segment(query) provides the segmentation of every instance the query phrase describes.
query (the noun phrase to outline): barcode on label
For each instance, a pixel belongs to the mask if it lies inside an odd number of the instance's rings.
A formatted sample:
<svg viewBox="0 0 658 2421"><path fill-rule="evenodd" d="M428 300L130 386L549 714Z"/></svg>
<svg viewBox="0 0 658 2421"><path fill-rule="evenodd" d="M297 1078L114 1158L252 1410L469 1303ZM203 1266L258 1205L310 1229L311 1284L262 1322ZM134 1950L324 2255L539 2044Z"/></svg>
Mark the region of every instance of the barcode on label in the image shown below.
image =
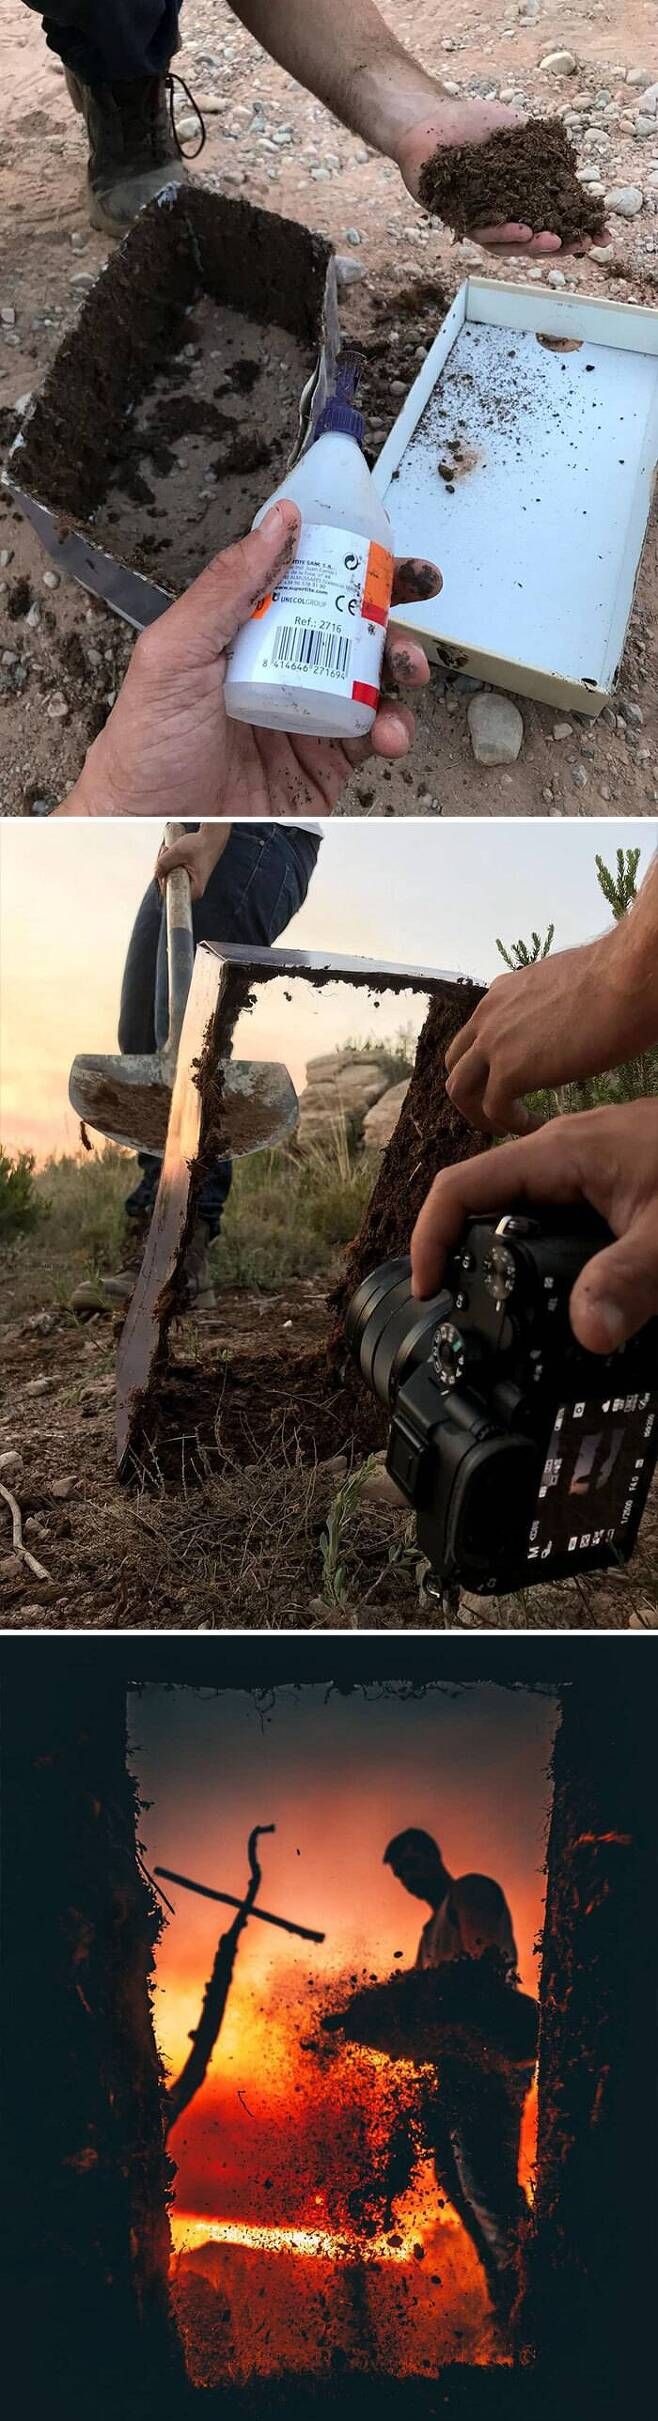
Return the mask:
<svg viewBox="0 0 658 2421"><path fill-rule="evenodd" d="M280 626L275 636L273 654L273 666L288 671L308 670L315 673L343 679L348 675L352 650L351 638L331 629L317 629L310 626L293 624Z"/></svg>

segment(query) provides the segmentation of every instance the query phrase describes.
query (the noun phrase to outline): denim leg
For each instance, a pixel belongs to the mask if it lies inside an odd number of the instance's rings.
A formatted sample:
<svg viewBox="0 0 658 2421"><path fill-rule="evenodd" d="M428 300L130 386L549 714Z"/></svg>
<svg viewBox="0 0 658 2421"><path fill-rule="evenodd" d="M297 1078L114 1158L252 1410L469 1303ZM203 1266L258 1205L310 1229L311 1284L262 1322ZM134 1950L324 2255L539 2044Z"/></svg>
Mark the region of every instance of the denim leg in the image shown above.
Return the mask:
<svg viewBox="0 0 658 2421"><path fill-rule="evenodd" d="M291 838L282 825L236 825L201 900L193 906L194 942L242 942L271 947L304 902L319 848L312 836L300 833ZM130 1051L152 1050L166 1039L168 1016L166 930L162 899L154 881L143 899L131 936L123 979L119 1032L119 1049ZM232 1171L229 1159L221 1159L206 1176L198 1208L214 1239L219 1231L221 1215L230 1190ZM150 1208L155 1198L160 1163L151 1155L140 1155L140 1167L148 1184ZM138 1213L145 1207L141 1186L135 1199Z"/></svg>
<svg viewBox="0 0 658 2421"><path fill-rule="evenodd" d="M165 73L177 48L180 0L50 0L45 12L40 0L26 0L26 5L42 17L48 46L82 82L92 85L138 79Z"/></svg>
<svg viewBox="0 0 658 2421"><path fill-rule="evenodd" d="M520 2224L526 2202L518 2183L519 2151L523 2096L510 2091L499 2077L485 2075L470 2081L460 2109L453 2102L449 2125L450 2139L463 2202L472 2218L471 2234L479 2244L494 2300L506 2305L512 2302L515 2283Z"/></svg>

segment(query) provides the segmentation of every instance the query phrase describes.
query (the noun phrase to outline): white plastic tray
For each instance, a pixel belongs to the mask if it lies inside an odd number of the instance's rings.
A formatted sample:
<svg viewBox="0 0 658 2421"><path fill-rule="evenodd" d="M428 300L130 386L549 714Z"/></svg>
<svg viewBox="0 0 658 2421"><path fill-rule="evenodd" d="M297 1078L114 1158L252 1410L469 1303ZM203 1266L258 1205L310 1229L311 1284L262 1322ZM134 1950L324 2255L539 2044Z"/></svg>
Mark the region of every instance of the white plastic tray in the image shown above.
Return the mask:
<svg viewBox="0 0 658 2421"><path fill-rule="evenodd" d="M460 289L376 465L375 482L391 516L397 554L420 555L439 563L445 584L439 598L396 610L395 621L425 643L429 657L523 694L597 715L613 690L620 666L658 464L658 311L497 281L471 279ZM438 464L456 470L450 492ZM569 345L565 351L542 343L543 336ZM461 446L461 459L450 452L451 439Z"/></svg>

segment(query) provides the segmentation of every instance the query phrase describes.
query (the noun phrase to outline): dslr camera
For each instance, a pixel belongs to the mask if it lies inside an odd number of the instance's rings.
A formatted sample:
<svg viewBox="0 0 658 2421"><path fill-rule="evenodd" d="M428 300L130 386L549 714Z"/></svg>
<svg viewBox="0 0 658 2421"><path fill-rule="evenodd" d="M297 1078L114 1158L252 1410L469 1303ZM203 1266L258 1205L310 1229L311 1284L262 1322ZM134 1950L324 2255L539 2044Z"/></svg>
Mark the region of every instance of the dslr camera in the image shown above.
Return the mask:
<svg viewBox="0 0 658 2421"><path fill-rule="evenodd" d="M658 1455L658 1318L609 1356L591 1355L578 1344L569 1322L569 1295L585 1263L613 1237L604 1222L588 1209L525 1208L469 1220L449 1263L442 1293L422 1303L412 1298L409 1259L388 1261L360 1284L348 1308L347 1341L365 1382L392 1415L386 1467L416 1513L418 1542L431 1567L430 1591L443 1599L463 1588L479 1595L502 1594L533 1582L624 1565L632 1553Z"/></svg>

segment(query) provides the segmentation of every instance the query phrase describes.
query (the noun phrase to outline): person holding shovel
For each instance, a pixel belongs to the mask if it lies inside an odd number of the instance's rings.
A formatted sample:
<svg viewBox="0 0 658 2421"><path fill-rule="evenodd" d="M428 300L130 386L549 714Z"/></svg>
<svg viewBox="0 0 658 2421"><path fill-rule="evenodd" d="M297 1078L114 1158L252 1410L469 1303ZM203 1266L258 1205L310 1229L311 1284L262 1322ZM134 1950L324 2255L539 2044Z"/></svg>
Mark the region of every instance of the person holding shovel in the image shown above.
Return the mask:
<svg viewBox="0 0 658 2421"><path fill-rule="evenodd" d="M521 2119L535 2063L520 2063L503 2074L483 2064L481 2068L451 2052L440 2068L438 2085L428 2112L437 2182L462 2221L483 2265L494 2312L504 2330L519 2289L518 2261L521 2226L529 2208L518 2180ZM383 1859L408 1893L428 1904L431 1912L421 1934L416 1964L423 1971L440 1969L450 1962L488 1959L506 1982L516 1981L517 1954L510 1912L502 1888L488 1876L472 1873L457 1879L448 1872L436 1841L422 1829L410 1828L390 1840Z"/></svg>
<svg viewBox="0 0 658 2421"><path fill-rule="evenodd" d="M449 98L399 41L372 0L230 0L234 14L273 59L373 150L394 161L411 196L418 202L421 171L438 148L484 143L490 135L523 122L522 114L495 101ZM186 169L175 127L171 63L179 46L180 0L48 0L26 0L42 17L48 44L63 63L70 96L86 124L89 147L88 178L91 224L116 237L125 234L139 209L169 182L183 180ZM475 240L498 251L542 255L560 252L559 236L517 221L471 230ZM206 135L199 112L201 148Z"/></svg>
<svg viewBox="0 0 658 2421"><path fill-rule="evenodd" d="M294 824L215 823L190 827L183 838L159 851L154 877L140 905L130 938L123 976L119 1022L119 1049L128 1054L153 1054L168 1025L168 967L163 894L167 876L175 867L184 867L190 878L194 942L273 945L305 901L323 837L321 824L296 820ZM133 1293L156 1200L161 1168L160 1155L142 1150L138 1155L140 1178L125 1200L121 1266L98 1282L82 1281L70 1300L79 1313L99 1309L99 1289L108 1309L127 1307ZM194 1230L183 1263L184 1307L198 1311L210 1311L216 1302L208 1252L218 1236L233 1177L230 1158L215 1160L203 1180Z"/></svg>

